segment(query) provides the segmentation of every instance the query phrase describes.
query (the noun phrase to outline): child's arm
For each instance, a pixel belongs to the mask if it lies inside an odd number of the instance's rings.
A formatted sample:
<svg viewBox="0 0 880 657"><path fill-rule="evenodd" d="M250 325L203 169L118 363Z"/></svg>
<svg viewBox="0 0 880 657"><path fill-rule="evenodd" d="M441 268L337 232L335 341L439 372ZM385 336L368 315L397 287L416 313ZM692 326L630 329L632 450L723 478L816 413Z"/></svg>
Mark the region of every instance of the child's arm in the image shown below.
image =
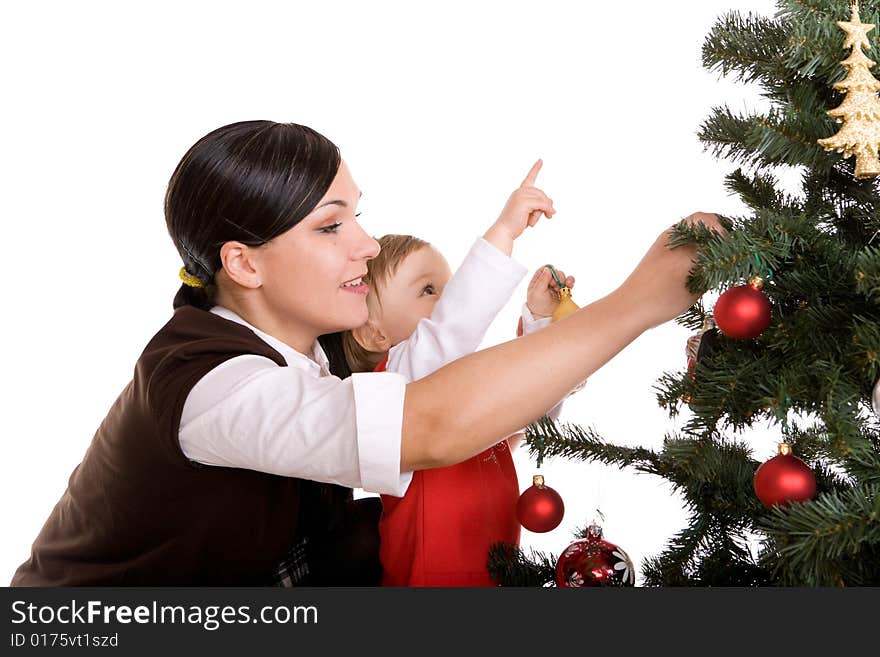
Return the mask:
<svg viewBox="0 0 880 657"><path fill-rule="evenodd" d="M549 269L546 265L537 271L529 285L527 292L527 300L522 309L521 323L522 331L517 333L517 337L533 333L550 325L552 321L552 315L559 302L558 286ZM575 280L574 276L568 276L561 270L556 267L556 274L569 290L573 288ZM556 420L561 409L562 400L546 414ZM585 379L569 392L567 397L579 391L586 385Z"/></svg>
<svg viewBox="0 0 880 657"><path fill-rule="evenodd" d="M513 241L529 226L533 226L541 213L552 215L555 211L545 193L532 186L542 163L539 159L518 189L513 192L498 219L482 238L478 239L461 265L447 284L435 306L430 318L420 320L412 336L391 348L385 370L402 374L412 381L423 378L445 365L476 350L493 320L509 299L526 272L525 268L510 257Z"/></svg>
<svg viewBox="0 0 880 657"><path fill-rule="evenodd" d="M545 266L536 271L529 285L527 293L527 302L523 305L522 312L517 331L517 337L530 334L540 330L550 325L552 321L552 314L558 303L558 286L552 276L549 269ZM523 431L511 435L507 439L511 450L516 449L524 439ZM558 419L564 400L563 398L545 414L553 420ZM556 273L568 288L573 288L575 280L573 276L568 276L557 268ZM570 392L569 396L582 389L586 383L585 379Z"/></svg>

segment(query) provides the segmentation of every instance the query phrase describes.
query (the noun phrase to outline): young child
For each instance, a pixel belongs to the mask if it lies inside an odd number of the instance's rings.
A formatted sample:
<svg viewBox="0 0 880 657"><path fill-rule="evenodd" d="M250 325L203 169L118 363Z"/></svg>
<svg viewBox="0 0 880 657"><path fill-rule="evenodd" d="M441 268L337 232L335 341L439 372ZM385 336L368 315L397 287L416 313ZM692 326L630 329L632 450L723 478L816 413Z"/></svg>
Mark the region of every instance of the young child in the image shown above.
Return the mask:
<svg viewBox="0 0 880 657"><path fill-rule="evenodd" d="M552 215L552 204L533 185L540 160L509 200L497 222L474 245L453 277L443 256L428 243L412 236L388 235L380 238L380 255L368 262L369 322L345 335L345 351L352 371L395 371L414 381L477 349L493 318L507 302L526 270L509 257L514 239L539 218L534 213ZM523 436L517 433L467 461L453 466L415 472L405 497L382 496L383 512L380 527L383 586L492 586L486 565L489 547L499 541L519 544L520 527L514 509L520 492L510 450ZM540 268L531 280L521 318L522 333L530 333L549 324L558 300L555 283L547 267ZM557 272L570 288L575 280ZM558 415L558 404L549 414Z"/></svg>

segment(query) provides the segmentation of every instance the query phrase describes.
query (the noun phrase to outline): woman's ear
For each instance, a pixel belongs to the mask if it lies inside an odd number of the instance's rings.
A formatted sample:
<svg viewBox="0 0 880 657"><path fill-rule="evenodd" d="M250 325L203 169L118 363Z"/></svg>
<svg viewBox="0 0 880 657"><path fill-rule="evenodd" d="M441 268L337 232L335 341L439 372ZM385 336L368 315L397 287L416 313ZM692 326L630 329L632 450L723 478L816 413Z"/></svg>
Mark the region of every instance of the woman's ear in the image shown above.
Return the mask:
<svg viewBox="0 0 880 657"><path fill-rule="evenodd" d="M220 255L222 267L228 277L243 287L256 288L262 284L260 274L255 265L253 258L254 250L237 241L230 241L223 244L220 251Z"/></svg>
<svg viewBox="0 0 880 657"><path fill-rule="evenodd" d="M389 351L391 347L390 342L374 319L370 318L366 323L351 330L354 338L360 346L370 352L383 353Z"/></svg>

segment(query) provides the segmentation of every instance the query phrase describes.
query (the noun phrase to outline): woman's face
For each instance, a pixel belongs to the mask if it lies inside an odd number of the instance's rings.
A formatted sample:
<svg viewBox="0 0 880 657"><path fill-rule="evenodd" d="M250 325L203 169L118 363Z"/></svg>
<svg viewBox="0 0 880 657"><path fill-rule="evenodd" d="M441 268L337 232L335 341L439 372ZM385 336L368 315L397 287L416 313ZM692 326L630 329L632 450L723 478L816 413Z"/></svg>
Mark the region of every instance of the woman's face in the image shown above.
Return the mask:
<svg viewBox="0 0 880 657"><path fill-rule="evenodd" d="M360 192L346 165L343 161L333 182L315 209L295 226L263 246L260 255L264 293L273 314L290 327L307 333L311 337L361 326L368 318L366 299L368 287L359 280L367 271L366 261L378 255L380 245L362 229L356 218L357 208Z"/></svg>

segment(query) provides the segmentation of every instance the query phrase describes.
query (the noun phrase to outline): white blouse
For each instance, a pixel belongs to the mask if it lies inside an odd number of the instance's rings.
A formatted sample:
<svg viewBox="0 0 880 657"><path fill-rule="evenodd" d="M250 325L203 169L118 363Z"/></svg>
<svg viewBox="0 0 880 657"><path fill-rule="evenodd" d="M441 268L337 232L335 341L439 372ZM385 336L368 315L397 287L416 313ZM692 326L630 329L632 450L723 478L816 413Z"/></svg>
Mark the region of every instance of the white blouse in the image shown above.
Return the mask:
<svg viewBox="0 0 880 657"><path fill-rule="evenodd" d="M477 348L492 320L506 303L525 274L527 269L480 237L448 283L429 318L420 321L413 338L392 348L388 360L397 370L379 373L356 373L344 380L330 374L328 359L316 340L310 358L253 326L229 309L216 305L210 312L245 326L282 355L288 366L280 367L264 356L244 355L232 358L207 373L191 390L184 404L178 437L182 451L189 459L208 465L237 467L359 488L376 493L404 496L413 473L400 471L400 453L404 395L407 381L418 379ZM524 316L524 332L536 330L551 320L535 320Z"/></svg>

